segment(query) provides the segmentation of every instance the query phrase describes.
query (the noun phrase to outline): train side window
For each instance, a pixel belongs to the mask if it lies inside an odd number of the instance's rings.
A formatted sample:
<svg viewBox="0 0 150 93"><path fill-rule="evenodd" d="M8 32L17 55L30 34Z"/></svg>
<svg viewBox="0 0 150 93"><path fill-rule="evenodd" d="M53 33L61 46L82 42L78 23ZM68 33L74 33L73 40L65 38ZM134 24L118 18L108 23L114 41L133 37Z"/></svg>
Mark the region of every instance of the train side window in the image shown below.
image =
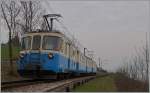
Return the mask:
<svg viewBox="0 0 150 93"><path fill-rule="evenodd" d="M75 48L73 48L73 55L72 53L73 56L74 61L75 59Z"/></svg>
<svg viewBox="0 0 150 93"><path fill-rule="evenodd" d="M60 45L61 51L61 53L65 54L64 49L65 49L64 42L62 39L62 44Z"/></svg>
<svg viewBox="0 0 150 93"><path fill-rule="evenodd" d="M74 48L72 48L72 57L74 60Z"/></svg>
<svg viewBox="0 0 150 93"><path fill-rule="evenodd" d="M45 36L43 37L43 41L42 48L45 50L51 50L60 51L60 50L62 43L63 40L59 37L53 36Z"/></svg>
<svg viewBox="0 0 150 93"><path fill-rule="evenodd" d="M65 54L67 57L67 43L66 42L64 46L65 46L64 52L65 50Z"/></svg>
<svg viewBox="0 0 150 93"><path fill-rule="evenodd" d="M69 44L67 42L67 56L68 58L70 54L69 53L70 49L69 48Z"/></svg>
<svg viewBox="0 0 150 93"><path fill-rule="evenodd" d="M66 55L68 58L68 44L66 42Z"/></svg>
<svg viewBox="0 0 150 93"><path fill-rule="evenodd" d="M84 58L82 54L82 62L84 65Z"/></svg>
<svg viewBox="0 0 150 93"><path fill-rule="evenodd" d="M71 47L70 45L69 50L69 55L71 59L72 54L71 50L72 52Z"/></svg>
<svg viewBox="0 0 150 93"><path fill-rule="evenodd" d="M72 46L72 58L74 58L74 51Z"/></svg>
<svg viewBox="0 0 150 93"><path fill-rule="evenodd" d="M77 50L75 50L75 60L77 61L78 60L77 55Z"/></svg>
<svg viewBox="0 0 150 93"><path fill-rule="evenodd" d="M76 59L79 63L79 51L77 49L77 53L76 56L77 54L77 59Z"/></svg>
<svg viewBox="0 0 150 93"><path fill-rule="evenodd" d="M75 50L75 61L79 60L77 58L77 50Z"/></svg>
<svg viewBox="0 0 150 93"><path fill-rule="evenodd" d="M80 55L80 62L82 65L82 55Z"/></svg>
<svg viewBox="0 0 150 93"><path fill-rule="evenodd" d="M41 42L41 36L39 35L35 35L33 38L32 49L34 50L38 50L40 48Z"/></svg>
<svg viewBox="0 0 150 93"><path fill-rule="evenodd" d="M80 51L79 54L79 61L80 63L80 59L81 55L80 57Z"/></svg>
<svg viewBox="0 0 150 93"><path fill-rule="evenodd" d="M82 60L82 56L80 54L80 64Z"/></svg>
<svg viewBox="0 0 150 93"><path fill-rule="evenodd" d="M70 56L72 59L72 46L70 46Z"/></svg>
<svg viewBox="0 0 150 93"><path fill-rule="evenodd" d="M23 37L22 40L21 46L23 50L30 49L31 47L31 37L29 36L27 37Z"/></svg>

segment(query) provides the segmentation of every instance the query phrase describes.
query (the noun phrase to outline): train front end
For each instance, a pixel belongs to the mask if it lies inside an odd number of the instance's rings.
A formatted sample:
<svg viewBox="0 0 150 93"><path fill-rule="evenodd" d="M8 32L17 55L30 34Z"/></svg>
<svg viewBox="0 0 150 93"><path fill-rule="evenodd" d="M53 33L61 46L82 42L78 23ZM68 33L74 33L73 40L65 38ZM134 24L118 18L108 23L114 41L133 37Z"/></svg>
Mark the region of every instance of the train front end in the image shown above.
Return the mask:
<svg viewBox="0 0 150 93"><path fill-rule="evenodd" d="M58 68L59 57L59 53L61 46L62 40L60 35L56 33L29 33L24 35L21 41L22 41L21 46L22 46L22 50L20 52L20 57L18 61L17 62L17 69L20 76L30 78L40 78L49 77L53 76L58 73L59 69Z"/></svg>

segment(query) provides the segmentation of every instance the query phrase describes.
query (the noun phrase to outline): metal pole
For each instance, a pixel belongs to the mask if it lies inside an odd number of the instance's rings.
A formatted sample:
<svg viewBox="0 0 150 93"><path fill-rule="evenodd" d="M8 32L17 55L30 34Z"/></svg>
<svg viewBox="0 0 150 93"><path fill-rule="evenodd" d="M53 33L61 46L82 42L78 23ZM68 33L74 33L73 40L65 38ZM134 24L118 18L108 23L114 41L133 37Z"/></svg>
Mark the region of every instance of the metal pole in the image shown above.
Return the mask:
<svg viewBox="0 0 150 93"><path fill-rule="evenodd" d="M47 24L49 30L52 31L50 30L51 28L50 27L47 19L45 15L44 18Z"/></svg>
<svg viewBox="0 0 150 93"><path fill-rule="evenodd" d="M84 48L84 57L85 55L85 50L88 48Z"/></svg>
<svg viewBox="0 0 150 93"><path fill-rule="evenodd" d="M101 65L100 66L100 62L101 60L99 56L99 69Z"/></svg>
<svg viewBox="0 0 150 93"><path fill-rule="evenodd" d="M149 81L149 55L148 44L147 35L147 31L146 33L146 52L145 50L146 54L146 60L147 70L146 68L147 75L146 80Z"/></svg>
<svg viewBox="0 0 150 93"><path fill-rule="evenodd" d="M51 26L50 27L51 32L53 28L53 18L50 18Z"/></svg>
<svg viewBox="0 0 150 93"><path fill-rule="evenodd" d="M85 52L85 50L88 48L84 48L84 57L86 57ZM86 62L86 73L87 71L87 60L85 60Z"/></svg>
<svg viewBox="0 0 150 93"><path fill-rule="evenodd" d="M11 31L12 23L11 24L11 28L6 17L6 15L3 8L2 3L1 6L3 15L8 27L9 31L9 39L8 43L9 47L9 56L10 64L11 72L13 72L13 69L12 64L13 66L12 59L12 46L11 42L12 44L11 37ZM12 18L11 17L11 22L12 22Z"/></svg>

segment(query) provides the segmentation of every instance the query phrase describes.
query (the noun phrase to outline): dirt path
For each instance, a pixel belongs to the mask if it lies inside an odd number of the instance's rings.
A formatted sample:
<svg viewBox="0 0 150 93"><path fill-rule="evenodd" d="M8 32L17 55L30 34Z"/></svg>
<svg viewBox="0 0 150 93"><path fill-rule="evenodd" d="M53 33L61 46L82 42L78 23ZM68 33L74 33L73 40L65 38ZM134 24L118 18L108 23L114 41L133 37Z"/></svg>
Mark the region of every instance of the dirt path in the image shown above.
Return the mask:
<svg viewBox="0 0 150 93"><path fill-rule="evenodd" d="M77 87L78 88L74 88L76 89L72 91L79 92L146 92L148 91L148 87L147 84L143 83L139 81L130 79L124 76L116 74L110 74L110 75L102 77L101 76L97 76L97 78L87 83Z"/></svg>
<svg viewBox="0 0 150 93"><path fill-rule="evenodd" d="M117 86L117 91L122 92L147 92L148 90L148 83L144 83L136 80L130 79L127 77L120 75L116 75L115 82L116 88Z"/></svg>

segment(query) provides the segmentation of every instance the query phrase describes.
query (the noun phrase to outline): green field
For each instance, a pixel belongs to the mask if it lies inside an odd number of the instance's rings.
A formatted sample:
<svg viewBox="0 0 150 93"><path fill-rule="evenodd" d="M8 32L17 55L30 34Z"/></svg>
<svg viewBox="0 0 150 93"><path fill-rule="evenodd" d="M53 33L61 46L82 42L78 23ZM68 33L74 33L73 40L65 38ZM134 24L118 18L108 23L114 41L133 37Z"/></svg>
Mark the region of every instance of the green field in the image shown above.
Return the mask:
<svg viewBox="0 0 150 93"><path fill-rule="evenodd" d="M116 77L113 75L110 75L106 76L102 76L104 77L98 76L97 75L96 79L92 80L87 83L85 83L85 84L81 86L78 86L72 91L77 92L113 92L117 91L117 90L114 79Z"/></svg>
<svg viewBox="0 0 150 93"><path fill-rule="evenodd" d="M1 48L1 59L4 60L9 60L9 46L7 45L2 45ZM19 55L20 47L13 46L12 49L12 58L13 60L17 59Z"/></svg>

